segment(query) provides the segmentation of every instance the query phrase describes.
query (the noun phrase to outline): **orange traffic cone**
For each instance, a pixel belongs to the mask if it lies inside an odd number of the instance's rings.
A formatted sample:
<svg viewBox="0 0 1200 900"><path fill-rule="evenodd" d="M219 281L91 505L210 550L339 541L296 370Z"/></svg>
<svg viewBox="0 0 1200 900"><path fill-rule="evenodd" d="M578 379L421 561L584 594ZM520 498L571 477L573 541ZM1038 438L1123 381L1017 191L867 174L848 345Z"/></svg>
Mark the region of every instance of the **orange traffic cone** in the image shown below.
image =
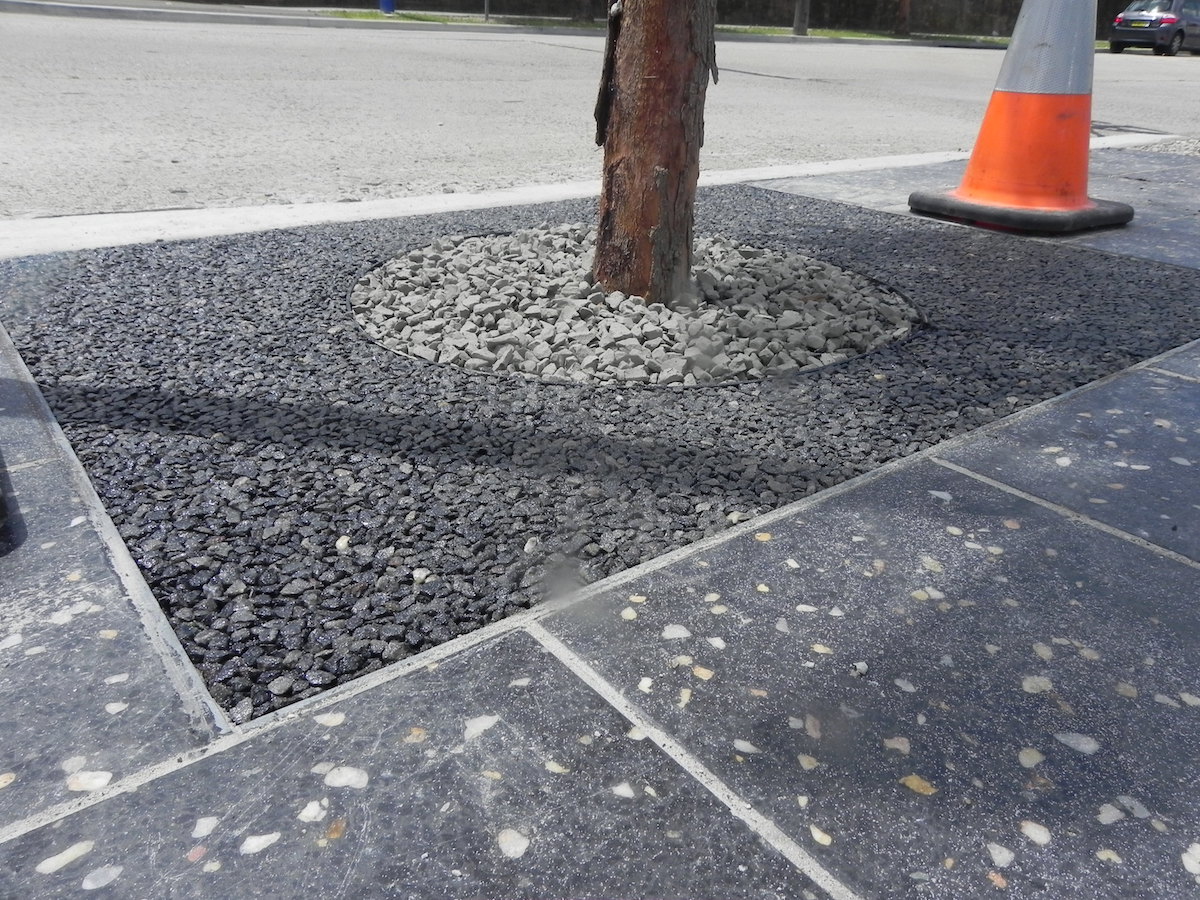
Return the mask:
<svg viewBox="0 0 1200 900"><path fill-rule="evenodd" d="M945 195L918 191L909 196L909 207L914 211L971 223L1031 232L1063 232L1125 224L1133 218L1134 210L1125 204L1088 198L1087 191L1096 0L1024 0L983 124L959 188Z"/></svg>

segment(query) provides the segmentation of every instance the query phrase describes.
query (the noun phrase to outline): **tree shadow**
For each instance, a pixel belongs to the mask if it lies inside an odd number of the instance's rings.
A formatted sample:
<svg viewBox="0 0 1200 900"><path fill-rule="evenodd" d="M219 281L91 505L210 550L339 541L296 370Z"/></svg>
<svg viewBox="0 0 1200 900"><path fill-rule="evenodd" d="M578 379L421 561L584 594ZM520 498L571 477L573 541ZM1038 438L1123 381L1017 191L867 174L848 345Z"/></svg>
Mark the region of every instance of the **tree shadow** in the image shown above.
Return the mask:
<svg viewBox="0 0 1200 900"><path fill-rule="evenodd" d="M329 456L332 466L344 454L361 453L400 463L427 464L440 472L473 470L482 466L541 479L558 479L572 475L599 480L613 474L640 470L660 480L667 492L686 484L689 472L744 472L748 454L715 440L701 421L683 437L675 430L665 437L611 433L601 424L581 431L576 422L556 421L549 407L530 424L525 417L499 412L494 416L481 415L478 400L447 409L383 410L340 402L274 400L262 397L228 397L213 393L184 394L147 387L102 387L60 384L42 388L47 401L63 426L98 426L112 430L248 442L261 445L275 444ZM752 483L729 478L724 492L745 502L756 501L760 490ZM799 463L793 476L806 482L820 473ZM658 391L667 404L687 393Z"/></svg>

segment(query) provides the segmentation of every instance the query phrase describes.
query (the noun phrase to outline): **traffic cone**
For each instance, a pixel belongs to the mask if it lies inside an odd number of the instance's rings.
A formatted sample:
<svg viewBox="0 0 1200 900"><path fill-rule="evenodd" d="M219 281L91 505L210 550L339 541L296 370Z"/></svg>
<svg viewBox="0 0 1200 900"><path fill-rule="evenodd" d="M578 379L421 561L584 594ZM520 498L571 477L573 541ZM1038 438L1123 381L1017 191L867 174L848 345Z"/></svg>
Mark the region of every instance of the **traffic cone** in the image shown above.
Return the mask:
<svg viewBox="0 0 1200 900"><path fill-rule="evenodd" d="M1087 190L1096 0L1024 0L981 130L959 187L950 193L913 192L908 201L911 210L970 223L1030 232L1065 232L1125 224L1133 218L1134 210L1125 204L1088 198Z"/></svg>

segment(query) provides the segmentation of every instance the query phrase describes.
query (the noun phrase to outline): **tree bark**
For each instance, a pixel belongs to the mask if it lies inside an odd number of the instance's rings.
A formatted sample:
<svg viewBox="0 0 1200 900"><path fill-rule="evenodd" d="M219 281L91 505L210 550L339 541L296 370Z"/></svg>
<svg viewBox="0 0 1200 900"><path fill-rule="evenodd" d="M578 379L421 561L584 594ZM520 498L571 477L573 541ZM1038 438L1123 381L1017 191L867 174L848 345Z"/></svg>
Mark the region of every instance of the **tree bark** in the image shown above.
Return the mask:
<svg viewBox="0 0 1200 900"><path fill-rule="evenodd" d="M714 36L717 0L624 0L611 8L604 80L597 105L597 143L604 145L604 165L594 277L605 289L643 297L649 302L668 302L690 295L694 206L699 169L699 150L703 143L703 113L708 80L717 78Z"/></svg>
<svg viewBox="0 0 1200 900"><path fill-rule="evenodd" d="M808 35L810 12L810 0L795 0L792 32L796 35L804 36Z"/></svg>

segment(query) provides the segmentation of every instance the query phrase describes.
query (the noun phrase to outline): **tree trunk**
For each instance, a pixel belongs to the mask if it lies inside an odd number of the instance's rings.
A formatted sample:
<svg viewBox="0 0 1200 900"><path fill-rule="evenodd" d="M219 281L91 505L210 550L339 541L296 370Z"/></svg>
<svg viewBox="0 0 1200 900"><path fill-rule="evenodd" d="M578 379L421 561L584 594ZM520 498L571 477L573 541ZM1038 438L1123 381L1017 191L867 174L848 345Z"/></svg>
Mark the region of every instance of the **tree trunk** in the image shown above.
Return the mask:
<svg viewBox="0 0 1200 900"><path fill-rule="evenodd" d="M808 35L810 12L810 0L795 0L792 32L796 35L804 36Z"/></svg>
<svg viewBox="0 0 1200 900"><path fill-rule="evenodd" d="M894 24L893 33L900 35L908 35L910 31L911 0L897 0L896 14Z"/></svg>
<svg viewBox="0 0 1200 900"><path fill-rule="evenodd" d="M694 204L703 134L703 112L708 79L717 77L714 37L716 0L624 0L610 9L608 50L597 110L597 142L604 145L604 166L594 276L606 290L641 296L649 302L668 302L690 295Z"/></svg>

